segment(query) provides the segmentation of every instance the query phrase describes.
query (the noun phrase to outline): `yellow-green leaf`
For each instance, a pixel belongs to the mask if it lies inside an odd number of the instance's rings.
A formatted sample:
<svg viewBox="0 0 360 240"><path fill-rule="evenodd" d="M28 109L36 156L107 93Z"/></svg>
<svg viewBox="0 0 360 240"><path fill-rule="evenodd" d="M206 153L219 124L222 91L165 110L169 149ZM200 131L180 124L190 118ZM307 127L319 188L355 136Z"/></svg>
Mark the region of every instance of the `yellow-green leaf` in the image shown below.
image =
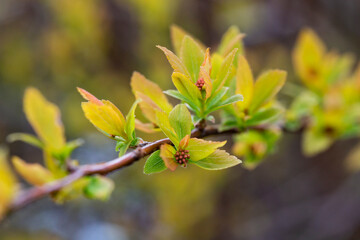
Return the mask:
<svg viewBox="0 0 360 240"><path fill-rule="evenodd" d="M326 150L327 149L333 144L334 140L334 139L330 137L323 133L319 133L316 129L310 128L305 131L305 132L303 136L302 143L302 148L305 155L310 157L315 155Z"/></svg>
<svg viewBox="0 0 360 240"><path fill-rule="evenodd" d="M179 104L174 107L174 109L170 112L169 117L170 124L175 131L177 135L179 140L183 139L186 135L190 135L193 127L192 118L191 120L191 115L187 108L184 104Z"/></svg>
<svg viewBox="0 0 360 240"><path fill-rule="evenodd" d="M200 67L204 60L204 53L203 51L197 43L189 36L185 36L182 43L180 55L180 58L186 67L187 69L190 74L191 78L194 83L198 80L199 75Z"/></svg>
<svg viewBox="0 0 360 240"><path fill-rule="evenodd" d="M241 103L240 101L236 103L237 107L241 110L246 109L249 105L251 102L253 94L254 84L254 80L252 72L250 67L246 59L243 55L240 55L239 58L238 62L238 66L236 76L236 94L241 94L244 98L244 99Z"/></svg>
<svg viewBox="0 0 360 240"><path fill-rule="evenodd" d="M314 31L310 29L304 29L300 34L298 38L297 42L293 51L293 60L295 69L297 73L300 77L304 84L311 88L321 88L324 83L324 79L321 78L322 72L322 67L324 56L326 52L326 48L324 44Z"/></svg>
<svg viewBox="0 0 360 240"><path fill-rule="evenodd" d="M31 87L26 89L24 99L24 110L27 118L30 123L35 131L46 147L53 150L58 150L64 147L66 143L64 133L64 129L61 120L60 112L57 106L50 102L46 100L43 96L37 89Z"/></svg>
<svg viewBox="0 0 360 240"><path fill-rule="evenodd" d="M44 144L35 136L30 134L22 133L13 133L7 136L7 141L12 142L18 141L22 141L39 148L41 149L44 148Z"/></svg>
<svg viewBox="0 0 360 240"><path fill-rule="evenodd" d="M127 135L129 140L132 140L135 128L135 111L138 103L141 102L141 99L137 100L136 100L129 111L126 118L126 123L125 132Z"/></svg>
<svg viewBox="0 0 360 240"><path fill-rule="evenodd" d="M82 108L84 112L85 116L95 127L99 129L104 133L109 136L120 136L126 139L127 137L125 131L125 118L117 107L109 101L105 100L98 100L97 98L86 91L78 87L78 91L84 96L85 92L87 96L91 96L85 98L89 102L82 102Z"/></svg>
<svg viewBox="0 0 360 240"><path fill-rule="evenodd" d="M187 147L186 150L188 150L190 155L190 160L195 162L207 157L211 154L218 148L224 146L226 143L226 141L220 142L207 141L202 139L195 138L191 138Z"/></svg>
<svg viewBox="0 0 360 240"><path fill-rule="evenodd" d="M161 129L157 127L152 123L144 123L137 119L135 119L135 127L136 129L146 133L150 133L148 134L159 132Z"/></svg>
<svg viewBox="0 0 360 240"><path fill-rule="evenodd" d="M217 150L211 154L207 157L193 163L204 169L211 170L219 170L228 168L236 165L241 163L241 160L230 154L223 150Z"/></svg>
<svg viewBox="0 0 360 240"><path fill-rule="evenodd" d="M158 45L157 47L163 51L172 67L175 72L179 72L189 77L191 77L187 69L183 63L180 58L179 58L172 52L166 48Z"/></svg>
<svg viewBox="0 0 360 240"><path fill-rule="evenodd" d="M284 84L286 80L286 72L281 70L271 70L266 72L259 76L259 77L255 83L254 87L254 91L251 103L249 107L250 112L252 113L259 109L262 106L267 103L274 98L274 97L280 90Z"/></svg>
<svg viewBox="0 0 360 240"><path fill-rule="evenodd" d="M4 215L8 206L14 197L17 191L18 187L17 182L7 162L7 155L6 151L2 148L0 146L0 200L0 219L1 221L3 215Z"/></svg>
<svg viewBox="0 0 360 240"><path fill-rule="evenodd" d="M175 146L178 146L180 140L172 126L171 126L168 115L166 113L159 111L156 114L158 124L163 133L170 139Z"/></svg>
<svg viewBox="0 0 360 240"><path fill-rule="evenodd" d="M84 187L84 192L85 196L91 199L96 199L104 201L108 200L114 188L114 183L111 179L101 176L91 176L89 182L85 188Z"/></svg>
<svg viewBox="0 0 360 240"><path fill-rule="evenodd" d="M164 162L166 167L172 171L175 171L178 165L175 161L174 158L174 154L176 153L176 149L172 146L168 144L162 144L160 148L160 155Z"/></svg>
<svg viewBox="0 0 360 240"><path fill-rule="evenodd" d="M234 49L226 56L222 63L216 78L213 84L213 92L217 92L220 91L220 90L228 80L228 79L231 75L231 73L233 69L233 63L235 55L238 50L239 49Z"/></svg>
<svg viewBox="0 0 360 240"><path fill-rule="evenodd" d="M196 105L202 97L201 94L201 93L194 83L187 77L184 75L180 73L174 72L172 75L172 79L173 83L179 92L187 98L193 100L195 104Z"/></svg>
<svg viewBox="0 0 360 240"><path fill-rule="evenodd" d="M223 36L217 51L220 54L225 57L227 55L234 49L237 48L239 49L239 54L243 54L243 45L242 40L245 35L240 33L239 29L235 26L231 26Z"/></svg>
<svg viewBox="0 0 360 240"><path fill-rule="evenodd" d="M33 185L40 186L46 183L48 183L55 180L55 178L51 172L47 169L37 163L27 163L15 155L13 158L12 156L12 162L17 172L28 182Z"/></svg>
<svg viewBox="0 0 360 240"><path fill-rule="evenodd" d="M131 87L133 92L137 99L142 99L143 101L139 103L141 109L145 108L148 109L148 108L153 109L154 103L162 110L168 113L172 110L172 105L171 105L159 86L155 83L147 79L141 74L137 72L134 72L131 78ZM152 120L156 114L155 112L151 112L152 116L148 116L149 114L145 116L150 120Z"/></svg>
<svg viewBox="0 0 360 240"><path fill-rule="evenodd" d="M181 50L182 43L185 36L189 36L193 38L200 47L201 49L205 49L205 46L197 39L192 36L187 32L178 26L176 25L172 25L170 29L171 33L171 36L172 44L175 50L175 52L178 56L180 54Z"/></svg>

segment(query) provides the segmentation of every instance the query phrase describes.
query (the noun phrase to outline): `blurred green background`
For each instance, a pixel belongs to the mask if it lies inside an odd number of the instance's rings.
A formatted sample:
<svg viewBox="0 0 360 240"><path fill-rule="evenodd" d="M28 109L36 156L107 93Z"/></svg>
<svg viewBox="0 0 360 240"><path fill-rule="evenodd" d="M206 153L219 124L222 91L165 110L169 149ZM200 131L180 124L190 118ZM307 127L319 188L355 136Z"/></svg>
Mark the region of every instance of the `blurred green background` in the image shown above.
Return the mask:
<svg viewBox="0 0 360 240"><path fill-rule="evenodd" d="M76 90L77 86L86 89L98 97L109 99L126 113L134 99L130 91L129 82L132 71L138 71L164 88L171 88L171 69L161 51L154 46L158 44L170 47L169 28L170 24L177 24L197 37L209 46L216 46L223 32L231 25L237 25L246 35L245 42L247 55L256 75L261 71L270 68L286 69L289 73L288 81L300 84L292 70L291 51L299 30L306 25L313 28L330 48L337 49L341 52L352 52L358 58L360 51L360 2L355 0L109 0L0 0L0 144L6 144L6 136L13 132L33 132L22 111L22 98L25 87L30 86L38 87L48 99L60 106L68 140L83 137L87 143L75 152L75 157L82 163L100 162L115 158L114 143L99 133L84 117L80 106L81 98ZM116 184L116 189L109 202L99 202L82 199L59 206L54 205L49 199L43 199L14 214L0 226L0 239L71 239L80 240L105 239L264 239L269 240L294 239L319 240L360 239L360 174L347 171L343 164L351 148L357 144L354 140L339 142L326 152L312 158L304 158L300 149L300 135L286 134L281 141L276 154L269 157L256 170L248 171L238 167L218 172L204 171L195 167L148 177L142 174L143 161L111 175ZM31 162L42 162L41 151L22 143L14 143L8 146L12 155L17 155ZM141 135L147 140L154 140L162 135ZM286 103L290 101L285 88L281 99Z"/></svg>

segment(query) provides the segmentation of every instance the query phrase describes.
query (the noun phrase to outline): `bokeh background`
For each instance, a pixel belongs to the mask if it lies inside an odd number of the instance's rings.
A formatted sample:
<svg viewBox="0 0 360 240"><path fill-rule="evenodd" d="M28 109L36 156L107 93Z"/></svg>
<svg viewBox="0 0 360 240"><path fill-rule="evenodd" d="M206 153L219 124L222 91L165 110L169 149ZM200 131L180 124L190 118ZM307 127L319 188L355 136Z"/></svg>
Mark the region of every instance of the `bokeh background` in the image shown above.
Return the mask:
<svg viewBox="0 0 360 240"><path fill-rule="evenodd" d="M170 24L177 24L191 33L209 46L216 46L225 30L231 25L236 25L247 35L245 39L246 52L255 74L269 68L280 68L289 71L289 82L300 84L292 69L291 51L299 30L305 26L313 28L322 38L330 48L343 52L352 52L358 60L360 52L360 1L354 0L137 0L0 0L0 144L5 144L13 155L17 155L31 162L42 162L42 156L39 150L22 143L6 144L6 136L13 132L33 132L22 111L22 98L25 87L32 86L39 88L48 99L60 106L68 140L82 137L87 143L75 152L75 157L82 163L105 161L115 158L114 143L96 131L83 115L80 106L81 98L75 88L79 86L88 90L100 98L108 98L126 113L134 98L130 92L129 82L132 72L137 70L164 88L171 88L171 69L161 51L156 48L157 44L170 47L169 28ZM277 153L270 156L255 170L249 171L239 167L217 172L205 171L194 167L170 173L148 176L142 174L143 161L111 175L116 183L116 188L109 202L100 202L80 199L58 207L48 199L43 199L14 214L0 226L0 239L63 239L86 240L101 239L105 240L146 239L230 239L303 240L360 240L360 174L345 168L344 162L358 142L351 140L338 142L326 152L312 158L305 158L300 151L300 134L285 134L279 145ZM280 99L287 105L291 99L285 87ZM158 139L162 135L141 135L148 140Z"/></svg>

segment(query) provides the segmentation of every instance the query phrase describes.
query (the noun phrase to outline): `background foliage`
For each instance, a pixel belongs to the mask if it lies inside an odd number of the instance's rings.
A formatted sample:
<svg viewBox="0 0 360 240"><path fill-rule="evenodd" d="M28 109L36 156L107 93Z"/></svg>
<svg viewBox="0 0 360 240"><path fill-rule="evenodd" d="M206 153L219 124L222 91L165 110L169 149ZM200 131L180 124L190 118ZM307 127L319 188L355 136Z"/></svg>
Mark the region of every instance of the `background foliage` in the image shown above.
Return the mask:
<svg viewBox="0 0 360 240"><path fill-rule="evenodd" d="M103 1L30 1L22 0L12 1L2 0L0 12L0 94L2 98L0 106L0 142L5 144L6 135L13 132L33 132L22 113L22 97L25 87L32 85L38 88L53 102L61 107L67 140L85 136L86 145L75 151L76 158L92 162L115 158L113 142L97 133L82 114L80 104L82 100L74 87L80 86L99 96L109 98L121 109L129 109L134 99L129 86L129 81L133 71L138 70L167 90L171 84L171 70L161 52L155 45L170 46L169 26L175 23L191 32L206 44L215 48L223 32L231 25L237 25L246 35L245 42L248 58L256 77L263 69L278 68L288 70L288 80L293 84L283 90L280 97L285 103L299 94L300 79L295 75L290 56L299 30L304 26L311 26L324 40L328 48L351 53L357 59L360 49L358 44L360 35L356 24L360 7L357 1L230 1L144 1L109 0ZM184 239L358 239L360 214L353 210L359 208L357 161L356 147L349 158L354 160L345 165L349 151L356 145L355 139L336 143L325 153L312 157L305 157L300 153L301 139L298 135L286 134L279 144L277 153L268 158L253 171L237 168L219 172L207 172L194 167L172 174L168 172L150 177L142 174L143 164L137 164L110 177L118 184L109 202L76 201L64 206L55 206L48 200L43 200L14 215L0 227L0 239L50 239L89 239L104 235L108 239L141 239L145 238L166 239ZM22 143L15 143L9 146L11 155L17 155L31 162L39 162L42 157L40 151ZM157 138L161 135L143 135L149 140Z"/></svg>

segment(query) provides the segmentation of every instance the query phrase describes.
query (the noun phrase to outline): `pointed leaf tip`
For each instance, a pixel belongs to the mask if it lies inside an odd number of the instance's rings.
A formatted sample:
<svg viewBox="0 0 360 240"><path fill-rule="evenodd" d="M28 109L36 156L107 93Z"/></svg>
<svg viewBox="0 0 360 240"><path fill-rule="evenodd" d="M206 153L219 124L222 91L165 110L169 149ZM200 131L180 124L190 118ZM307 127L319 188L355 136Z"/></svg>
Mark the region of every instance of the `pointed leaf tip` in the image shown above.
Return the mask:
<svg viewBox="0 0 360 240"><path fill-rule="evenodd" d="M77 87L78 92L79 92L84 99L96 104L100 106L105 104L93 95L87 91L79 87Z"/></svg>

